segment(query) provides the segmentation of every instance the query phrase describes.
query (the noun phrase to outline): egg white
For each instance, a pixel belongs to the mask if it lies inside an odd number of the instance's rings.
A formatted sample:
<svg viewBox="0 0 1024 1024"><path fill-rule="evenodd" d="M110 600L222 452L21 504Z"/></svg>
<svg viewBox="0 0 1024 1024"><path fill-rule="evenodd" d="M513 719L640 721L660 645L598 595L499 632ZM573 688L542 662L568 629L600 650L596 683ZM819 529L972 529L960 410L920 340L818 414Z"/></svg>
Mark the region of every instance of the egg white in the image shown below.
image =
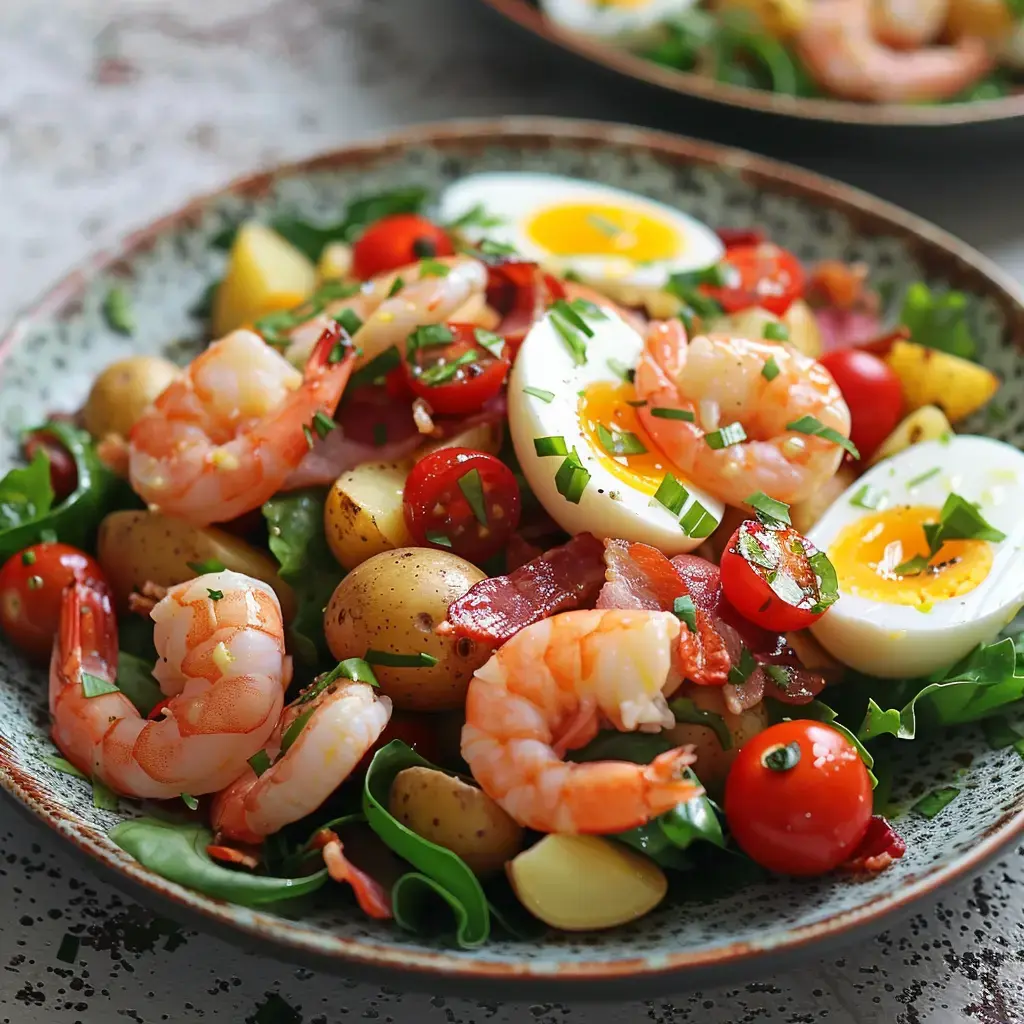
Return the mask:
<svg viewBox="0 0 1024 1024"><path fill-rule="evenodd" d="M570 270L592 283L610 282L655 287L663 287L671 274L705 268L718 262L724 253L724 246L716 234L698 220L669 206L624 190L561 176L521 172L496 172L469 176L458 181L446 190L440 201L440 218L448 224L478 206L482 206L490 216L501 219L501 224L486 227L470 226L463 232L474 242L483 238L513 246L523 257L537 261L553 272L560 273ZM682 251L671 259L639 263L629 258L606 255L556 255L534 241L526 232L525 224L539 211L567 203L590 203L637 209L653 219L672 227L683 242Z"/></svg>
<svg viewBox="0 0 1024 1024"><path fill-rule="evenodd" d="M508 386L508 418L510 434L520 466L537 498L554 520L570 534L589 532L600 538L617 538L651 544L669 556L694 550L705 539L686 536L676 516L646 493L631 486L603 465L604 452L595 452L578 419L579 392L589 384L600 381L622 382L607 361L616 360L634 367L644 344L639 334L611 312L606 319L587 319L595 334L587 343L587 361L576 367L567 346L546 315L532 327L517 355ZM557 489L554 479L564 457L536 455L535 437L562 436L570 452L574 446L591 478L578 505L570 502ZM697 500L719 523L723 514L723 503L692 486L677 470L674 474L690 493L682 514ZM523 391L527 386L554 393L550 403Z"/></svg>
<svg viewBox="0 0 1024 1024"><path fill-rule="evenodd" d="M946 441L920 443L870 469L832 504L808 535L818 548L826 551L844 527L871 513L850 503L866 484L887 494L878 511L902 505L941 507L952 492L980 505L980 514L1007 537L993 546L993 561L986 579L967 594L936 603L926 612L909 606L886 603L843 592L843 578L839 577L840 600L811 628L816 638L832 655L854 669L874 676L896 678L923 676L953 665L976 645L993 639L1015 616L1024 602L1024 453L1001 442L979 436L955 436ZM912 486L912 481L937 467L939 472Z"/></svg>
<svg viewBox="0 0 1024 1024"><path fill-rule="evenodd" d="M648 0L627 5L603 2L599 0L541 0L541 7L550 20L572 31L602 39L636 43L648 38L665 21L695 6L696 0Z"/></svg>

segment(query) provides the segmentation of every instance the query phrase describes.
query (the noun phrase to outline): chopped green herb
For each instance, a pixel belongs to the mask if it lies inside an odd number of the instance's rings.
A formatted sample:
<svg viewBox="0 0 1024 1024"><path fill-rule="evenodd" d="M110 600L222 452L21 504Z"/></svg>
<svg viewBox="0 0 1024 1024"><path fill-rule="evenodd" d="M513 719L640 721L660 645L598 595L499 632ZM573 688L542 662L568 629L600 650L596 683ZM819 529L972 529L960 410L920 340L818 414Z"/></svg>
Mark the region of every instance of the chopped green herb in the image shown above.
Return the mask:
<svg viewBox="0 0 1024 1024"><path fill-rule="evenodd" d="M984 719L981 724L986 741L992 750L996 750L1015 745L1022 739L1021 734L1011 726L1005 716L999 716L991 718Z"/></svg>
<svg viewBox="0 0 1024 1024"><path fill-rule="evenodd" d="M550 403L554 399L555 395L553 392L531 386L527 386L522 389L524 393L533 396L546 403Z"/></svg>
<svg viewBox="0 0 1024 1024"><path fill-rule="evenodd" d="M535 452L539 457L554 456L567 456L569 453L564 437L560 436L534 437L534 444Z"/></svg>
<svg viewBox="0 0 1024 1024"><path fill-rule="evenodd" d="M593 319L604 320L608 319L608 315L602 307L592 301L581 298L573 300L569 303L570 307L582 316L589 317Z"/></svg>
<svg viewBox="0 0 1024 1024"><path fill-rule="evenodd" d="M782 342L788 341L790 337L789 329L785 323L768 322L764 325L763 332L763 337L767 340ZM773 377L768 377L769 381ZM774 362L774 356L771 361Z"/></svg>
<svg viewBox="0 0 1024 1024"><path fill-rule="evenodd" d="M35 564L37 557L35 552L31 550L25 550L21 556L21 561L23 565L28 566Z"/></svg>
<svg viewBox="0 0 1024 1024"><path fill-rule="evenodd" d="M480 256L484 257L488 257L494 260L501 260L508 257L517 255L514 246L509 244L488 239L483 239L477 245L476 249Z"/></svg>
<svg viewBox="0 0 1024 1024"><path fill-rule="evenodd" d="M791 770L801 761L801 749L798 742L794 741L784 745L780 744L769 749L762 754L761 761L763 766L773 771L780 772Z"/></svg>
<svg viewBox="0 0 1024 1024"><path fill-rule="evenodd" d="M483 204L478 203L454 220L449 223L448 227L455 230L470 227L478 227L485 228L499 226L505 222L504 218L489 214Z"/></svg>
<svg viewBox="0 0 1024 1024"><path fill-rule="evenodd" d="M339 342L333 346L328 356L328 365L335 365L343 360L349 349L349 347Z"/></svg>
<svg viewBox="0 0 1024 1024"><path fill-rule="evenodd" d="M226 567L223 563L216 559L207 559L207 560L195 562L186 562L188 568L195 572L197 576L218 573L225 571Z"/></svg>
<svg viewBox="0 0 1024 1024"><path fill-rule="evenodd" d="M81 671L82 691L85 698L93 698L110 693L119 692L119 688L115 684L95 675Z"/></svg>
<svg viewBox="0 0 1024 1024"><path fill-rule="evenodd" d="M788 505L769 496L762 490L745 499L745 503L754 509L760 519L768 525L773 522L791 525L790 509Z"/></svg>
<svg viewBox="0 0 1024 1024"><path fill-rule="evenodd" d="M94 777L92 781L93 806L98 809L113 811L118 810L118 798L116 794L99 779Z"/></svg>
<svg viewBox="0 0 1024 1024"><path fill-rule="evenodd" d="M367 649L363 660L370 665L378 664L390 667L434 667L438 662L437 658L425 652L419 652L415 654L399 654L371 649Z"/></svg>
<svg viewBox="0 0 1024 1024"><path fill-rule="evenodd" d="M575 447L564 460L555 476L556 489L569 503L578 504L591 478L591 474L582 465Z"/></svg>
<svg viewBox="0 0 1024 1024"><path fill-rule="evenodd" d="M679 516L682 512L690 493L685 488L671 473L666 473L653 497L654 500L666 508L675 516Z"/></svg>
<svg viewBox="0 0 1024 1024"><path fill-rule="evenodd" d="M290 724L282 735L280 756L283 757L295 742L316 709L310 708L297 716Z"/></svg>
<svg viewBox="0 0 1024 1024"><path fill-rule="evenodd" d="M309 449L312 450L314 446L314 437L313 432L309 426L304 424L302 428L302 431Z"/></svg>
<svg viewBox="0 0 1024 1024"><path fill-rule="evenodd" d="M826 426L814 416L807 415L787 424L785 429L811 436L819 436L840 446L854 458L859 460L860 454L855 445L847 438L834 429Z"/></svg>
<svg viewBox="0 0 1024 1024"><path fill-rule="evenodd" d="M660 407L652 407L650 411L651 416L662 419L689 422L695 422L695 413L689 410Z"/></svg>
<svg viewBox="0 0 1024 1024"><path fill-rule="evenodd" d="M932 558L947 540L974 539L997 543L1005 538L1005 534L991 526L981 515L976 506L959 495L952 493L947 498L940 512L939 522L924 524L923 530L929 549L927 555L918 555L896 566L894 572L900 575L916 575L926 570Z"/></svg>
<svg viewBox="0 0 1024 1024"><path fill-rule="evenodd" d="M709 536L718 525L718 521L699 501L694 500L680 520L680 525L682 529L689 537L702 538Z"/></svg>
<svg viewBox="0 0 1024 1024"><path fill-rule="evenodd" d="M632 383L635 379L635 369L629 366L625 363L615 358L608 358L607 363L609 369L625 382Z"/></svg>
<svg viewBox="0 0 1024 1024"><path fill-rule="evenodd" d="M757 667L757 663L751 652L746 647L742 647L738 664L730 667L728 674L728 681L736 685L740 685L746 682L749 677Z"/></svg>
<svg viewBox="0 0 1024 1024"><path fill-rule="evenodd" d="M350 337L354 337L363 325L362 319L351 308L347 308L340 311L334 318L339 325L343 328Z"/></svg>
<svg viewBox="0 0 1024 1024"><path fill-rule="evenodd" d="M260 750L247 760L250 765L258 778L263 775L271 766L270 758L265 750Z"/></svg>
<svg viewBox="0 0 1024 1024"><path fill-rule="evenodd" d="M51 755L40 756L40 761L57 771L70 776L87 780L88 776L82 772L67 760L65 758Z"/></svg>
<svg viewBox="0 0 1024 1024"><path fill-rule="evenodd" d="M420 277L438 277L443 278L448 276L450 272L450 266L430 258L426 258L420 260L419 267ZM427 255L432 256L436 254L436 247L433 252Z"/></svg>
<svg viewBox="0 0 1024 1024"><path fill-rule="evenodd" d="M777 570L777 561L769 557L768 553L756 535L741 527L737 543L739 553L745 561L769 570Z"/></svg>
<svg viewBox="0 0 1024 1024"><path fill-rule="evenodd" d="M322 411L318 410L314 416L312 423L313 428L320 439L323 440L336 426L335 421L328 416Z"/></svg>
<svg viewBox="0 0 1024 1024"><path fill-rule="evenodd" d="M906 560L894 567L893 571L896 575L903 576L916 576L928 569L932 555L929 554L925 555L918 555Z"/></svg>
<svg viewBox="0 0 1024 1024"><path fill-rule="evenodd" d="M735 422L705 435L705 441L711 449L719 450L745 441L747 436L743 427L739 422Z"/></svg>
<svg viewBox="0 0 1024 1024"><path fill-rule="evenodd" d="M128 292L122 286L115 286L108 291L103 303L103 314L109 326L116 332L130 336L135 328L135 323L131 300Z"/></svg>
<svg viewBox="0 0 1024 1024"><path fill-rule="evenodd" d="M224 595L221 590L207 589L209 599L215 602L223 599Z"/></svg>
<svg viewBox="0 0 1024 1024"><path fill-rule="evenodd" d="M914 282L906 291L898 322L910 330L912 341L918 344L950 353L966 359L974 359L977 353L977 345L967 324L967 298L962 292L933 293L924 282Z"/></svg>
<svg viewBox="0 0 1024 1024"><path fill-rule="evenodd" d="M731 749L733 742L732 735L723 717L719 714L701 708L690 698L675 698L669 704L669 709L678 722L705 726L714 732L723 751Z"/></svg>
<svg viewBox="0 0 1024 1024"><path fill-rule="evenodd" d="M640 439L633 432L623 431L614 433L602 424L597 424L597 431L600 444L608 454L619 456L642 454L646 453L647 449Z"/></svg>
<svg viewBox="0 0 1024 1024"><path fill-rule="evenodd" d="M887 498L887 492L883 489L874 487L865 483L849 501L852 505L869 510L877 510L884 504Z"/></svg>
<svg viewBox="0 0 1024 1024"><path fill-rule="evenodd" d="M61 961L70 964L76 963L80 946L80 938L65 932L56 954L56 958Z"/></svg>
<svg viewBox="0 0 1024 1024"><path fill-rule="evenodd" d="M457 376L461 368L475 362L479 357L479 352L475 349L470 349L449 362L439 362L419 373L419 379L429 386L438 386L448 382Z"/></svg>
<svg viewBox="0 0 1024 1024"><path fill-rule="evenodd" d="M352 374L348 384L349 391L362 386L375 383L382 380L394 369L400 365L401 357L397 347L392 345Z"/></svg>
<svg viewBox="0 0 1024 1024"><path fill-rule="evenodd" d="M673 286L689 289L694 289L703 285L716 288L730 286L735 282L738 276L736 269L726 262L720 262L697 270L681 272L672 275L670 279Z"/></svg>
<svg viewBox="0 0 1024 1024"><path fill-rule="evenodd" d="M187 793L181 793L180 796L184 804L191 810L197 810L199 805L197 798Z"/></svg>
<svg viewBox="0 0 1024 1024"><path fill-rule="evenodd" d="M419 325L407 337L406 352L407 361L413 363L415 354L419 349L447 345L454 341L454 336L451 330L444 324Z"/></svg>
<svg viewBox="0 0 1024 1024"><path fill-rule="evenodd" d="M792 682L791 671L787 666L781 665L767 664L762 666L763 669L775 685L785 692L788 690Z"/></svg>
<svg viewBox="0 0 1024 1024"><path fill-rule="evenodd" d="M564 300L560 300L553 304L549 312L549 316L553 327L567 345L575 365L585 365L587 358L587 338L593 337L593 331L582 317Z"/></svg>
<svg viewBox="0 0 1024 1024"><path fill-rule="evenodd" d="M374 446L381 447L387 443L388 438L387 423L374 423L372 429L372 438Z"/></svg>
<svg viewBox="0 0 1024 1024"><path fill-rule="evenodd" d="M459 488L470 507L478 523L486 528L489 524L485 502L483 484L479 470L474 468L462 475L458 481Z"/></svg>
<svg viewBox="0 0 1024 1024"><path fill-rule="evenodd" d="M937 475L941 472L941 468L937 466L928 470L909 480L907 484L908 488L912 488L916 487Z"/></svg>
<svg viewBox="0 0 1024 1024"><path fill-rule="evenodd" d="M692 597L687 595L675 598L673 605L673 612L686 626L690 632L697 633L696 616L696 609Z"/></svg>
<svg viewBox="0 0 1024 1024"><path fill-rule="evenodd" d="M761 371L761 375L768 381L774 380L781 371L773 354L764 364Z"/></svg>
<svg viewBox="0 0 1024 1024"><path fill-rule="evenodd" d="M500 359L503 355L505 344L504 338L500 335L494 332L481 328L476 328L474 331L475 340L495 358Z"/></svg>
<svg viewBox="0 0 1024 1024"><path fill-rule="evenodd" d="M428 542L448 549L452 549L452 542L446 535L437 531L426 531L425 538Z"/></svg>
<svg viewBox="0 0 1024 1024"><path fill-rule="evenodd" d="M927 819L933 819L947 806L959 796L960 790L955 787L943 787L926 795L912 805L911 811Z"/></svg>
<svg viewBox="0 0 1024 1024"><path fill-rule="evenodd" d="M825 611L839 599L838 578L834 567L825 552L819 551L808 558L808 563L818 578L818 586L819 600L812 606L811 611L816 613Z"/></svg>
<svg viewBox="0 0 1024 1024"><path fill-rule="evenodd" d="M400 292L404 288L405 284L403 277L398 274L393 281L388 293L388 298L392 298Z"/></svg>

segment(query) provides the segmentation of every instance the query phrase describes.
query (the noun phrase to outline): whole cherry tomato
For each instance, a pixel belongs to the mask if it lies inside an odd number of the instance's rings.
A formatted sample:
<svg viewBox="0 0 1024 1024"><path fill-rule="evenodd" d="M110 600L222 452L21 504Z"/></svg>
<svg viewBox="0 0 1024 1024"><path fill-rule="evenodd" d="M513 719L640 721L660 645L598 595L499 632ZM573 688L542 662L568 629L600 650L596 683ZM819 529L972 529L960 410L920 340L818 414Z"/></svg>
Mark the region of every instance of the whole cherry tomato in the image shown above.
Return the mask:
<svg viewBox="0 0 1024 1024"><path fill-rule="evenodd" d="M499 392L510 368L510 362L506 352L507 346L501 336L469 324L450 324L423 326L412 333L407 344L407 357L402 365L407 386L412 393L426 400L433 411L443 415L461 415L479 410L488 400Z"/></svg>
<svg viewBox="0 0 1024 1024"><path fill-rule="evenodd" d="M57 437L43 430L39 430L28 434L23 442L23 449L26 457L30 460L34 457L37 451L42 451L48 456L50 467L50 477L55 503L60 503L73 493L77 486L77 468L73 457Z"/></svg>
<svg viewBox="0 0 1024 1024"><path fill-rule="evenodd" d="M743 744L726 779L725 812L729 829L743 851L768 870L787 875L817 875L832 870L850 856L865 836L872 816L872 790L867 770L854 746L834 728L814 721L798 720L776 724Z"/></svg>
<svg viewBox="0 0 1024 1024"><path fill-rule="evenodd" d="M445 230L418 214L396 214L384 218L371 225L353 246L353 273L362 280L391 271L423 259L454 255L454 245Z"/></svg>
<svg viewBox="0 0 1024 1024"><path fill-rule="evenodd" d="M0 624L12 643L35 659L43 660L49 657L60 620L62 593L69 583L77 579L104 579L102 569L94 559L81 550L60 542L44 542L32 546L10 557L0 570Z"/></svg>
<svg viewBox="0 0 1024 1024"><path fill-rule="evenodd" d="M721 581L726 598L742 617L767 630L783 633L805 628L817 620L837 597L836 592L823 592L823 582L812 561L819 553L816 547L798 531L780 522L751 519L743 522L730 538L720 559Z"/></svg>
<svg viewBox="0 0 1024 1024"><path fill-rule="evenodd" d="M868 459L896 427L902 417L904 401L901 383L895 372L881 359L871 353L854 348L844 348L825 353L819 360L836 381L850 410L851 418L851 439L863 459Z"/></svg>
<svg viewBox="0 0 1024 1024"><path fill-rule="evenodd" d="M805 276L801 264L793 254L771 243L764 243L756 245L742 245L728 248L721 262L727 278L732 278L721 286L703 285L700 291L719 302L728 314L756 306L763 308L779 316L783 316L791 304L803 294Z"/></svg>
<svg viewBox="0 0 1024 1024"><path fill-rule="evenodd" d="M511 470L493 455L465 448L447 448L430 454L415 464L406 481L404 491L404 511L406 523L417 544L447 549L473 562L482 562L503 549L518 526L521 500L518 485Z"/></svg>

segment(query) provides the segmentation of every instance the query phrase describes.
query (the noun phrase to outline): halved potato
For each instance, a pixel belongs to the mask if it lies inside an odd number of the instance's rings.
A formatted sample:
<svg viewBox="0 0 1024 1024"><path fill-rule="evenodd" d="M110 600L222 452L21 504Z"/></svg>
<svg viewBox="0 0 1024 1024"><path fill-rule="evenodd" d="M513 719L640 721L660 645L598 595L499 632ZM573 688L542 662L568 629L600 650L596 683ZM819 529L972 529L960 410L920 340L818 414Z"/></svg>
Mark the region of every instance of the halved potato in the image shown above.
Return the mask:
<svg viewBox="0 0 1024 1024"><path fill-rule="evenodd" d="M913 445L921 442L940 439L952 432L951 424L942 410L933 405L925 405L906 416L879 447L868 462L869 467L884 459L895 455Z"/></svg>
<svg viewBox="0 0 1024 1024"><path fill-rule="evenodd" d="M954 355L910 342L901 340L894 342L884 360L900 379L907 408L912 411L927 405L934 405L942 409L951 423L957 423L982 407L994 396L1000 385L999 379L985 367Z"/></svg>

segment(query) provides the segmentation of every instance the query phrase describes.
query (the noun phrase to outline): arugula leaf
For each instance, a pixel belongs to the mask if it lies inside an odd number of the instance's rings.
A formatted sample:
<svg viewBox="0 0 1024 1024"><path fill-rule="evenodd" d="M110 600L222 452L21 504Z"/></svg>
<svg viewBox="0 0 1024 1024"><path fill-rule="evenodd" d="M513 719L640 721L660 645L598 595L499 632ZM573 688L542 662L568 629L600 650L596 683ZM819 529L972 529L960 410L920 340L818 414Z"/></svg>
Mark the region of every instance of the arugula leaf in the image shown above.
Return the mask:
<svg viewBox="0 0 1024 1024"><path fill-rule="evenodd" d="M41 518L51 510L54 496L51 484L49 460L44 450L38 449L28 467L18 467L11 470L0 480L0 539L6 531Z"/></svg>
<svg viewBox="0 0 1024 1024"><path fill-rule="evenodd" d="M147 716L154 707L163 700L164 696L152 674L153 663L123 650L118 655L117 687L130 699L142 716Z"/></svg>
<svg viewBox="0 0 1024 1024"><path fill-rule="evenodd" d="M949 353L967 359L974 359L977 353L977 345L966 323L966 312L967 304L965 295L957 291L942 293L932 292L924 282L915 282L907 290L898 322L909 329L914 343Z"/></svg>
<svg viewBox="0 0 1024 1024"><path fill-rule="evenodd" d="M292 640L296 646L296 652L306 664L319 664L332 660L324 638L323 611L343 574L327 544L323 523L323 512L326 493L319 488L277 495L263 505L263 514L268 524L270 549L279 562L281 577L293 587L297 601L297 611L291 626Z"/></svg>

